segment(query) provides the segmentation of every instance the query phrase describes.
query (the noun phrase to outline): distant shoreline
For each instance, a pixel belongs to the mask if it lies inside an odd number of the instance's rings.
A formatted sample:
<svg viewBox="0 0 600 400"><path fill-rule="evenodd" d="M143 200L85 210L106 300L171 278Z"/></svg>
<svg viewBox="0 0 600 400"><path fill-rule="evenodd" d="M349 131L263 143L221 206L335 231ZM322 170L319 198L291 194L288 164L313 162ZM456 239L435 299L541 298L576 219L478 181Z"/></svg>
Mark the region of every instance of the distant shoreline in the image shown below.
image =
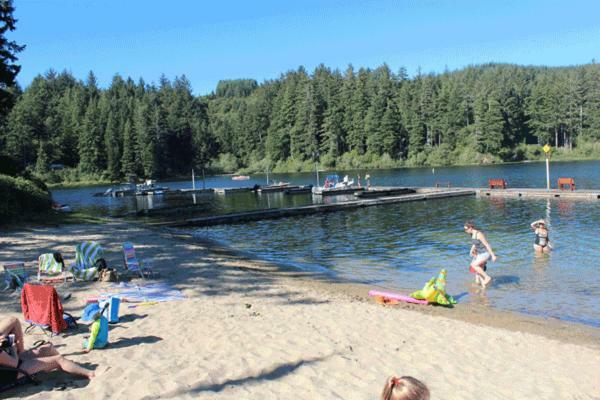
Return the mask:
<svg viewBox="0 0 600 400"><path fill-rule="evenodd" d="M483 163L461 164L426 166L403 166L392 168L374 168L338 169L334 168L319 170L324 173L333 172L338 170L349 171L360 171L368 169L369 171L392 170L419 169L466 167L488 167L506 165L528 164L535 163L542 163L546 161L537 159L535 160L511 161L507 162ZM45 183L50 190L72 189L112 185L117 186L122 184L118 182L104 181L100 180L98 181L91 181L52 183ZM206 175L207 177L222 176L232 176L241 173L253 175L266 175L266 172L249 172L242 169L235 172L222 172ZM160 178L159 181L166 182L180 182L191 181L191 176L175 175L175 176ZM600 158L575 158L573 159L567 159L551 160L551 163L578 162L600 161ZM314 170L296 171L269 171L269 174L284 174L307 173L315 172ZM196 176L196 182L202 182L201 177Z"/></svg>

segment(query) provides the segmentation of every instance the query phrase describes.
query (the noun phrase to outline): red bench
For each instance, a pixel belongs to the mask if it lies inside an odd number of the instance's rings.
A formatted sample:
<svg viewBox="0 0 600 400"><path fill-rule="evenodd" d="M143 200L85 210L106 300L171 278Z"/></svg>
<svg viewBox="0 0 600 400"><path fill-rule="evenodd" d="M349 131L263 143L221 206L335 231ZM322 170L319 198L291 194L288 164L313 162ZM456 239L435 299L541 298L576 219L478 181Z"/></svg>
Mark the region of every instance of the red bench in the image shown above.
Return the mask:
<svg viewBox="0 0 600 400"><path fill-rule="evenodd" d="M575 190L575 186L574 179L572 178L559 178L558 181L558 188L561 190L565 190L565 186L569 186L571 191L574 190Z"/></svg>
<svg viewBox="0 0 600 400"><path fill-rule="evenodd" d="M507 182L503 179L488 179L489 188L492 189L493 189L496 187L503 189L506 189L507 185Z"/></svg>

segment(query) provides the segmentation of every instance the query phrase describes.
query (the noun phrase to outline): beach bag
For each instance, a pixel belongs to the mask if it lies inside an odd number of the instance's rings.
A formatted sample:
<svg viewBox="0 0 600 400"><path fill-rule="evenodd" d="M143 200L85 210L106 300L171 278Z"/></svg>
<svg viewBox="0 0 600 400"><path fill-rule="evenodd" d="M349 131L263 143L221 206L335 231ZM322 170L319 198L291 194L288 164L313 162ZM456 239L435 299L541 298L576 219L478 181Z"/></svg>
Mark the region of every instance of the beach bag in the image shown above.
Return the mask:
<svg viewBox="0 0 600 400"><path fill-rule="evenodd" d="M102 270L101 269L99 276L99 280L103 282L117 282L118 280L118 275L116 270L107 268Z"/></svg>
<svg viewBox="0 0 600 400"><path fill-rule="evenodd" d="M105 260L106 259L100 258L94 262L93 267L97 269L98 273L107 269L107 264Z"/></svg>

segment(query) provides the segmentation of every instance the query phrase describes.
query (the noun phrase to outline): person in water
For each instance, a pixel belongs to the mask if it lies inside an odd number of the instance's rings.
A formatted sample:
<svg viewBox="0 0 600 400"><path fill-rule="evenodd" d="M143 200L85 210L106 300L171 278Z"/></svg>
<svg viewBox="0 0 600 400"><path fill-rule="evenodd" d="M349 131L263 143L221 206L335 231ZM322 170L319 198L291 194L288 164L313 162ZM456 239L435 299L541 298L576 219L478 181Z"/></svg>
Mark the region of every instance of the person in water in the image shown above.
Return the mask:
<svg viewBox="0 0 600 400"><path fill-rule="evenodd" d="M469 221L464 224L464 229L466 233L470 235L472 244L470 254L473 258L470 265L470 272L475 273L475 281L485 288L490 283L492 279L486 272L487 261L491 258L494 263L497 258L486 238L483 232L475 227L473 223Z"/></svg>
<svg viewBox="0 0 600 400"><path fill-rule="evenodd" d="M548 230L544 219L540 219L531 223L530 227L534 230L535 236L535 241L533 245L535 251L539 253L549 253L553 247L550 247Z"/></svg>

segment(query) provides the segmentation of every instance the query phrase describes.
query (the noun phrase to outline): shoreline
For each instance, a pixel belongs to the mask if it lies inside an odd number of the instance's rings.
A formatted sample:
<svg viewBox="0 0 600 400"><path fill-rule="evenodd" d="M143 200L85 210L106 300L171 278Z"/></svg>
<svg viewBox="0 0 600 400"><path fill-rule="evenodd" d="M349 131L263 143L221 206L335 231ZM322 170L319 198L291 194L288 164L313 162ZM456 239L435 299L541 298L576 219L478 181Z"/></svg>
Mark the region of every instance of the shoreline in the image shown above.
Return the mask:
<svg viewBox="0 0 600 400"><path fill-rule="evenodd" d="M451 308L434 305L420 305L401 302L398 304L381 306L395 309L410 310L429 315L444 317L478 325L537 335L567 343L594 347L600 350L600 328L585 324L552 318L524 314L472 303L460 303ZM237 250L227 244L206 238L199 238L187 233L173 230L172 235L179 239L194 241L215 249L219 249L219 253L235 256L256 266L252 271L258 273L282 274L284 278L301 281L303 285L332 294L345 296L350 300L357 300L368 303L375 303L367 294L374 286L356 282L344 282L330 275L301 269L289 264L274 262L262 259L256 255L246 251ZM398 292L398 288L382 286L376 288ZM301 274L296 277L294 273ZM170 228L164 228L169 232ZM304 275L308 272L309 276Z"/></svg>
<svg viewBox="0 0 600 400"><path fill-rule="evenodd" d="M122 270L122 242L131 241L141 259L150 259L158 278L145 281L138 278L131 281L135 286L161 282L181 292L183 300L141 305L121 302L120 322L109 327L109 346L87 353L81 351L83 339L90 329L84 325L51 339L61 354L96 371L96 377L88 382L60 372L39 375L40 386L28 385L2 393L5 398L60 400L67 398L189 399L198 398L222 400L235 398L265 400L293 397L299 400L340 398L354 400L378 397L386 377L409 375L426 382L435 400L530 398L540 400L562 398L592 399L599 390L600 329L472 307L447 308L404 304L382 306L367 298L367 286L335 280L286 265L273 263L212 241L197 239L187 233L120 221L110 221L104 224L22 228L3 232L0 238L0 260L34 260L41 252L60 251L68 262L74 258L73 245L84 240L96 240L103 246L108 265ZM80 316L87 297L119 290L105 282L71 282L55 286L60 296L72 295L62 302L66 312ZM0 318L13 315L22 321L20 301L17 293L0 292ZM38 331L25 336L26 347L47 336Z"/></svg>
<svg viewBox="0 0 600 400"><path fill-rule="evenodd" d="M394 170L417 169L446 168L477 167L483 167L509 165L539 163L545 162L545 159L531 159L533 160L512 161L485 163L455 164L445 165L402 166L390 168L364 168L354 169L332 168L320 171L327 173L339 170L348 171L362 171L367 170L371 171ZM121 185L121 182L99 181L74 181L65 183L46 183L49 190L60 190L90 188L101 186L110 186ZM266 175L264 172L248 172L242 169L236 172L225 173L225 172L206 175L207 178L210 177L231 176L239 174L246 174L260 176ZM558 159L553 159L551 163L600 161L600 157L594 157L590 158ZM160 178L161 182L186 182L191 180L191 177L183 176L168 177ZM271 171L272 174L298 174L313 173L314 169L304 171ZM196 181L201 181L198 177L196 177Z"/></svg>

